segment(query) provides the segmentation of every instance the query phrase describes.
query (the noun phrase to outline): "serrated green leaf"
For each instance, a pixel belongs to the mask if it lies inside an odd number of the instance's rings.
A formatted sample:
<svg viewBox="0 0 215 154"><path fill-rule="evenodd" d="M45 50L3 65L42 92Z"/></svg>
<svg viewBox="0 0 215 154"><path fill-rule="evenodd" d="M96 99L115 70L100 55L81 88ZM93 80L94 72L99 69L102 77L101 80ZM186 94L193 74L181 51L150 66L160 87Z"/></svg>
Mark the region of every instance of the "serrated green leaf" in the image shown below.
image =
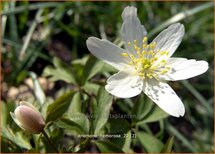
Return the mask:
<svg viewBox="0 0 215 154"><path fill-rule="evenodd" d="M118 70L112 66L106 63L105 62L102 68L99 72L105 73L106 72L110 72L114 73L118 72Z"/></svg>
<svg viewBox="0 0 215 154"><path fill-rule="evenodd" d="M91 78L103 68L104 62L101 61L97 59L93 56L90 56L89 59L88 59L83 71L83 76L82 74L83 78L82 81L82 85L89 79Z"/></svg>
<svg viewBox="0 0 215 154"><path fill-rule="evenodd" d="M137 122L135 121L140 121L142 119L149 113L152 108L154 104L153 102L148 100L144 94L140 95L137 101L136 103L135 101L134 107L132 109L132 115L135 115L136 118L133 118L132 121Z"/></svg>
<svg viewBox="0 0 215 154"><path fill-rule="evenodd" d="M172 148L174 143L174 136L170 137L169 137L161 152L164 153L171 153L172 152Z"/></svg>
<svg viewBox="0 0 215 154"><path fill-rule="evenodd" d="M78 65L76 64L81 65L85 65L88 59L89 59L89 55L84 56L83 58L79 59L75 59L70 63L73 65Z"/></svg>
<svg viewBox="0 0 215 154"><path fill-rule="evenodd" d="M76 93L75 93L72 100L67 112L67 114L69 118L73 115L77 113L81 113L82 111L82 107L81 96L79 92L78 92Z"/></svg>
<svg viewBox="0 0 215 154"><path fill-rule="evenodd" d="M64 81L68 83L72 83L75 84L76 82L74 75L73 77L73 73L72 71L67 64L64 63L59 59L55 57L53 61L55 68L51 67L53 66L48 66L44 69L43 74L43 76L50 76L52 81L55 81L60 80Z"/></svg>
<svg viewBox="0 0 215 154"><path fill-rule="evenodd" d="M124 119L109 119L108 122L109 130L108 132L112 134L121 133L126 133L130 128L130 126L129 122Z"/></svg>
<svg viewBox="0 0 215 154"><path fill-rule="evenodd" d="M118 100L116 103L116 104L122 112L129 114L131 113L131 109L129 105L126 103L125 102L125 98L124 100L120 99L122 100Z"/></svg>
<svg viewBox="0 0 215 154"><path fill-rule="evenodd" d="M67 131L72 132L72 133L77 135L78 134L88 134L89 132L89 121L87 117L83 114L79 113L75 113L77 114L74 114L72 118L68 119L70 118L63 118L59 120L56 122L55 122L57 126L62 128L66 130Z"/></svg>
<svg viewBox="0 0 215 154"><path fill-rule="evenodd" d="M156 105L154 105L152 109L150 111L142 120L138 122L138 126L139 125L146 123L158 121L164 118L168 117L168 114L161 109Z"/></svg>
<svg viewBox="0 0 215 154"><path fill-rule="evenodd" d="M151 135L144 132L137 132L137 137L142 145L146 151L147 152L160 152L163 148L164 146L162 142L155 137Z"/></svg>
<svg viewBox="0 0 215 154"><path fill-rule="evenodd" d="M93 143L95 143L100 152L109 153L123 153L122 149L121 149L114 144L108 141L96 141Z"/></svg>
<svg viewBox="0 0 215 154"><path fill-rule="evenodd" d="M81 126L85 133L85 134L89 134L90 127L90 123L89 120L85 114L79 113L75 113L77 114L73 114L71 118L70 116L70 120L74 121L76 123Z"/></svg>
<svg viewBox="0 0 215 154"><path fill-rule="evenodd" d="M86 82L83 87L82 85L82 87L86 92L91 93L97 94L100 87L100 85L88 82Z"/></svg>
<svg viewBox="0 0 215 154"><path fill-rule="evenodd" d="M130 130L127 132L122 133L120 138L112 138L110 139L111 143L115 144L116 145L120 148L122 149L122 151L126 152L126 153L130 151L130 148L132 140L131 132Z"/></svg>
<svg viewBox="0 0 215 154"><path fill-rule="evenodd" d="M54 57L53 62L53 63L56 68L60 68L67 67L67 65L61 61L58 57Z"/></svg>
<svg viewBox="0 0 215 154"><path fill-rule="evenodd" d="M2 135L3 137L8 139L15 144L23 148L28 149L28 150L32 148L30 142L28 138L24 136L22 132L14 132L8 127L4 127L4 129L2 129Z"/></svg>
<svg viewBox="0 0 215 154"><path fill-rule="evenodd" d="M60 117L67 111L72 99L75 92L71 91L73 92L69 92L65 94L64 94L56 99L55 101L48 106L46 116L47 114L46 121L46 122L53 121L59 118Z"/></svg>
<svg viewBox="0 0 215 154"><path fill-rule="evenodd" d="M93 122L94 134L97 134L101 128L105 125L109 117L110 110L112 103L112 99L113 97L108 93L107 92L102 86L99 90L97 98L97 103L95 107L93 109L93 118L94 116Z"/></svg>
<svg viewBox="0 0 215 154"><path fill-rule="evenodd" d="M132 136L131 131L128 131L125 135L125 140L122 150L125 152L129 152L132 140Z"/></svg>

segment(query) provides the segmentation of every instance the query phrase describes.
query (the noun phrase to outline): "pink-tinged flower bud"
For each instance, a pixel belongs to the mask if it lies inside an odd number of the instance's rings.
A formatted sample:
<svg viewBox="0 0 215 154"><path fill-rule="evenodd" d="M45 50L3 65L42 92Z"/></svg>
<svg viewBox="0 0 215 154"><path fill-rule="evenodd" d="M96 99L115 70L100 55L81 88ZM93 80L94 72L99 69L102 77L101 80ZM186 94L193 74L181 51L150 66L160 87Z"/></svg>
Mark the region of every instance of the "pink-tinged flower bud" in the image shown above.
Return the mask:
<svg viewBox="0 0 215 154"><path fill-rule="evenodd" d="M45 126L45 122L42 116L38 110L31 104L27 102L23 101L22 100L19 104L19 106L15 109L14 113L10 112L11 115L13 119L17 124L20 127L25 130L31 133L33 133L38 134L42 132Z"/></svg>

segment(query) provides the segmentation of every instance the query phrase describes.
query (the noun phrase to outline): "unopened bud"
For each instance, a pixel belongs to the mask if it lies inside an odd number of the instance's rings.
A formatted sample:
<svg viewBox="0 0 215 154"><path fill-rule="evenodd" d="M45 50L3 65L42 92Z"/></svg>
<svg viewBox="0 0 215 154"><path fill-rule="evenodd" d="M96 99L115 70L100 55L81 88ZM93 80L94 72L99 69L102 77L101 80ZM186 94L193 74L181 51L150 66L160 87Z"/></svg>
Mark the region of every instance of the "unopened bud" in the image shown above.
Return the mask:
<svg viewBox="0 0 215 154"><path fill-rule="evenodd" d="M14 113L10 112L11 115L13 119L16 123L18 125L23 129L31 133L33 133L38 134L42 132L45 126L45 122L42 116L38 110L31 104L27 102L23 101L22 100L19 104L19 106L15 109Z"/></svg>

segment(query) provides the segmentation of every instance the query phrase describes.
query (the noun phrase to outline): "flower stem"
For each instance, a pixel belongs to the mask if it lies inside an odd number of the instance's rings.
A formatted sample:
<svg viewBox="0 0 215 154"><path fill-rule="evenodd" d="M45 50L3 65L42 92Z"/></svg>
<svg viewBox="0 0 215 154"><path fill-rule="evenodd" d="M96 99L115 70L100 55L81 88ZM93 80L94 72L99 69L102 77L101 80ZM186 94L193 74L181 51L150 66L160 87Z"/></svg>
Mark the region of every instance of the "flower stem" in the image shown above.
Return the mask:
<svg viewBox="0 0 215 154"><path fill-rule="evenodd" d="M43 129L42 133L47 140L54 150L55 152L59 153L59 152L56 147L50 139L44 130Z"/></svg>

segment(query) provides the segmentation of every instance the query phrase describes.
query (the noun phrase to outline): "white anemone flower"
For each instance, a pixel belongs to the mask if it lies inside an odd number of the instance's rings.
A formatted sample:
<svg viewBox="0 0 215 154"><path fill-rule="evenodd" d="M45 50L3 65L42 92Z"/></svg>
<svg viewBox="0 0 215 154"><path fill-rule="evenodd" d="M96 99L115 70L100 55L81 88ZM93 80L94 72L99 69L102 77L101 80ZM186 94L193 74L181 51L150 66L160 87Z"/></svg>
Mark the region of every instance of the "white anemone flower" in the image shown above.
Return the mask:
<svg viewBox="0 0 215 154"><path fill-rule="evenodd" d="M120 48L107 40L94 37L89 37L86 43L89 50L93 55L116 68L119 72L111 76L107 81L106 90L113 95L120 98L130 98L136 96L142 92L143 92L162 109L169 114L176 117L183 116L186 111L182 102L171 87L165 81L174 81L187 79L201 74L207 71L208 67L208 63L205 61L198 61L191 59L171 57L181 42L184 34L184 26L179 23L172 24L168 28L164 30L149 44L147 42L147 33L144 27L140 22L137 16L137 8L127 6L122 13L123 22L121 30L121 34L124 42L125 42L125 49Z"/></svg>

